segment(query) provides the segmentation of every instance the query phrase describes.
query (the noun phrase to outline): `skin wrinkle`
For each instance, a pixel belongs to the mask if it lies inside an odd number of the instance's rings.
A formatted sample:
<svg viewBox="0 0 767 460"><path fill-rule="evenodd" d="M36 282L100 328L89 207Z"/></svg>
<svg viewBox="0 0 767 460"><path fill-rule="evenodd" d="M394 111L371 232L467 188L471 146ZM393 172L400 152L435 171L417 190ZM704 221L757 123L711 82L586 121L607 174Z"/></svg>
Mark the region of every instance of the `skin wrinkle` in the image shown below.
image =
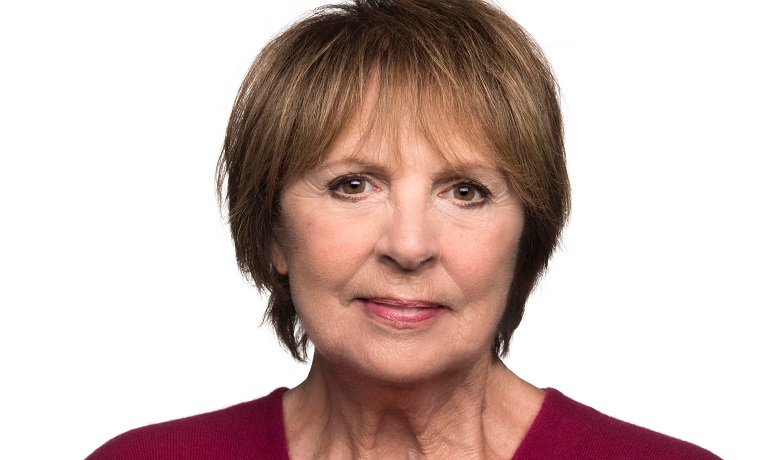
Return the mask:
<svg viewBox="0 0 767 460"><path fill-rule="evenodd" d="M487 388L500 388L491 378L478 381L465 381L466 377L474 372L465 372L444 376L447 384L441 387L453 392L435 391L426 387L426 395L419 395L417 389L410 392L390 386L387 400L386 393L377 391L378 399L359 398L357 388L363 387L365 382L351 378L341 370L334 375L333 381L347 383L337 391L325 389L322 398L318 395L308 396L311 401L325 401L324 405L315 408L314 414L320 415L325 435L318 438L326 442L314 453L323 453L322 458L398 458L391 454L376 452L376 448L388 445L386 441L381 440L381 431L391 427L386 420L397 419L407 422L412 434L404 438L412 441L408 450L413 458L510 458L509 453L486 446L477 451L477 446L485 446L484 440L510 436L507 432L500 432L492 426L504 426L508 419L498 413L508 411L508 404L488 402L483 396ZM522 414L528 413L531 423L535 413L535 407L517 405L513 409ZM519 389L507 390L508 385L500 384L501 388L512 396L506 399L512 400ZM459 412L461 417L455 417L454 403L471 410ZM340 445L330 446L330 441L340 439L355 440L355 443L344 442ZM301 427L295 431L309 438L313 437L311 431ZM398 431L393 434L399 441L403 440L403 433ZM514 434L520 439L524 434L523 429ZM421 402L417 407L412 407L412 402ZM467 425L478 429L465 430ZM424 405L428 410L419 410Z"/></svg>
<svg viewBox="0 0 767 460"><path fill-rule="evenodd" d="M420 0L416 2L384 2L362 0L319 9L282 32L266 46L251 66L235 101L217 171L219 197L228 201L238 266L258 287L271 293L267 315L282 341L298 361L306 359L306 338L295 341L297 317L286 277L276 277L269 260L269 237L279 216L279 200L287 182L322 160L331 146L357 113L366 90L374 86L378 91L371 117L363 113L367 128L393 140L398 134L401 113L406 113L436 153L452 162L451 146L443 138L464 137L469 144L482 150L505 175L526 210L525 253L520 252L517 281L509 292L507 314L492 345L495 356L503 356L522 315L526 299L546 265L567 216L569 201L556 82L538 46L520 26L494 5L471 0Z"/></svg>
<svg viewBox="0 0 767 460"><path fill-rule="evenodd" d="M266 317L295 359L305 360L307 337L316 347L309 378L283 396L285 423L290 458L510 458L540 407L544 393L513 375L500 361L523 313L526 300L551 255L570 208L556 82L538 48L522 28L492 4L470 0L358 1L319 10L282 32L257 56L237 95L217 170L219 198L227 201L239 268L260 288L271 293ZM396 320L413 313L399 307L396 298L431 302L447 307L419 326ZM377 187L357 200L338 200L342 175L363 174ZM462 207L452 194L464 178L489 188L490 196L481 205Z"/></svg>
<svg viewBox="0 0 767 460"><path fill-rule="evenodd" d="M291 275L291 291L300 320L315 346L315 357L307 380L285 394L284 409L291 458L510 458L540 406L543 393L512 374L490 350L505 304L524 218L521 205L488 157L476 151L466 140L453 136L451 162L418 133L408 131L415 126L403 113L397 140L359 128L369 123L357 117L359 125L346 128L323 162L293 181L283 192L283 228L274 245L273 264L282 273ZM382 296L427 300L448 307L428 328L394 329L362 314L358 299ZM478 179L492 191L480 207L466 207L443 194L457 176ZM336 198L327 185L348 173L369 175L374 187L355 202Z"/></svg>

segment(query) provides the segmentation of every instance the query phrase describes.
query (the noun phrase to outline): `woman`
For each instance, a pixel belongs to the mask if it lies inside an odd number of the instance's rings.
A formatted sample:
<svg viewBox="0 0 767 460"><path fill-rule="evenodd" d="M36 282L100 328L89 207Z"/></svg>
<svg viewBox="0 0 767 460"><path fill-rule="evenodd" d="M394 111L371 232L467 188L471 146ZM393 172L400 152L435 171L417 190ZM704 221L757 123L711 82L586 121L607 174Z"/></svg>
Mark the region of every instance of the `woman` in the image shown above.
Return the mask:
<svg viewBox="0 0 767 460"><path fill-rule="evenodd" d="M300 386L224 410L131 431L103 445L89 459L144 458L479 458L712 459L717 457L695 446L605 416L551 389L541 390L517 377L500 361L522 316L525 302L554 249L569 211L569 192L556 83L540 50L519 26L498 9L480 0L360 0L316 11L275 38L255 60L235 102L219 164L219 188L226 198L239 267L271 296L266 314L280 339L296 360L306 360L309 341L315 348L310 373Z"/></svg>

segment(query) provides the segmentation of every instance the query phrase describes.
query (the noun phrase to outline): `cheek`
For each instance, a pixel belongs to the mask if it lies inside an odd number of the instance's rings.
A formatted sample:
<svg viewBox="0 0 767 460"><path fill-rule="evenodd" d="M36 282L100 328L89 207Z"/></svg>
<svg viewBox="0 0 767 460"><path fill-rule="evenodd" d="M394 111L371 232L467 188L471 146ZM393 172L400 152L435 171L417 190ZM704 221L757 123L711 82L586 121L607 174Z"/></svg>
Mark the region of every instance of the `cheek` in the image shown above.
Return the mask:
<svg viewBox="0 0 767 460"><path fill-rule="evenodd" d="M375 233L365 226L365 221L344 218L332 219L317 212L305 212L299 222L292 222L289 236L291 241L288 257L289 272L293 285L315 289L337 288L345 284L364 263L373 247L370 236Z"/></svg>
<svg viewBox="0 0 767 460"><path fill-rule="evenodd" d="M452 277L461 288L471 303L482 303L488 308L496 308L502 310L505 306L506 297L512 280L519 240L521 233L521 225L517 219L510 222L498 222L483 231L474 233L468 245L466 241L454 242L448 246L451 252L444 260L451 263L447 268Z"/></svg>
<svg viewBox="0 0 767 460"><path fill-rule="evenodd" d="M345 313L350 282L358 275L370 256L374 243L370 236L376 234L359 219L341 218L335 214L331 219L328 213L320 213L314 210L302 213L300 221L292 223L289 236L291 241L288 258L291 293L296 310L302 325L316 348L328 357L339 353L342 357L348 350L346 345L359 338L359 328L354 325L351 317Z"/></svg>

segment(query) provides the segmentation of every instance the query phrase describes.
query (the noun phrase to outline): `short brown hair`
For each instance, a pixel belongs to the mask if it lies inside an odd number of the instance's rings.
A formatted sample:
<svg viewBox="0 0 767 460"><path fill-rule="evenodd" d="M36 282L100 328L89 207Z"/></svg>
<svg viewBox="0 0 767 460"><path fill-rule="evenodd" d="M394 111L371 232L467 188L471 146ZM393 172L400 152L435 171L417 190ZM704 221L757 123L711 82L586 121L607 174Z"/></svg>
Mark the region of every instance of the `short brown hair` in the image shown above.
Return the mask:
<svg viewBox="0 0 767 460"><path fill-rule="evenodd" d="M555 248L569 212L570 192L566 167L557 83L539 47L517 23L495 6L481 0L356 0L319 8L272 39L254 61L241 86L231 114L217 170L218 195L228 203L228 217L240 270L270 295L266 314L280 340L297 360L306 360L307 338L299 323L291 297L288 277L279 275L271 265L269 253L274 230L280 223L280 194L290 180L320 162L359 105L374 72L377 76L379 109L385 115L405 100L419 112L420 128L433 140L432 122L446 114L454 120L465 120L466 132L485 142L498 169L505 173L525 209L525 222L507 302L492 349L498 357L507 354L512 333L520 323L526 301Z"/></svg>

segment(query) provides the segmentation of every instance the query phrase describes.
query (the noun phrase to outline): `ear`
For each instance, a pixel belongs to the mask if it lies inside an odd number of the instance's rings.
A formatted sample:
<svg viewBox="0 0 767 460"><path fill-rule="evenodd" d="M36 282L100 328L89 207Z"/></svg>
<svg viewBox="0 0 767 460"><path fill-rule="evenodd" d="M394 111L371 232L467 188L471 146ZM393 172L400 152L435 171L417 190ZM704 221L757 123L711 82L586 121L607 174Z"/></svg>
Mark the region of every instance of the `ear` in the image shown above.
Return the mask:
<svg viewBox="0 0 767 460"><path fill-rule="evenodd" d="M286 254L282 242L273 234L270 241L269 252L270 260L273 267L279 274L284 276L288 274L288 266Z"/></svg>

